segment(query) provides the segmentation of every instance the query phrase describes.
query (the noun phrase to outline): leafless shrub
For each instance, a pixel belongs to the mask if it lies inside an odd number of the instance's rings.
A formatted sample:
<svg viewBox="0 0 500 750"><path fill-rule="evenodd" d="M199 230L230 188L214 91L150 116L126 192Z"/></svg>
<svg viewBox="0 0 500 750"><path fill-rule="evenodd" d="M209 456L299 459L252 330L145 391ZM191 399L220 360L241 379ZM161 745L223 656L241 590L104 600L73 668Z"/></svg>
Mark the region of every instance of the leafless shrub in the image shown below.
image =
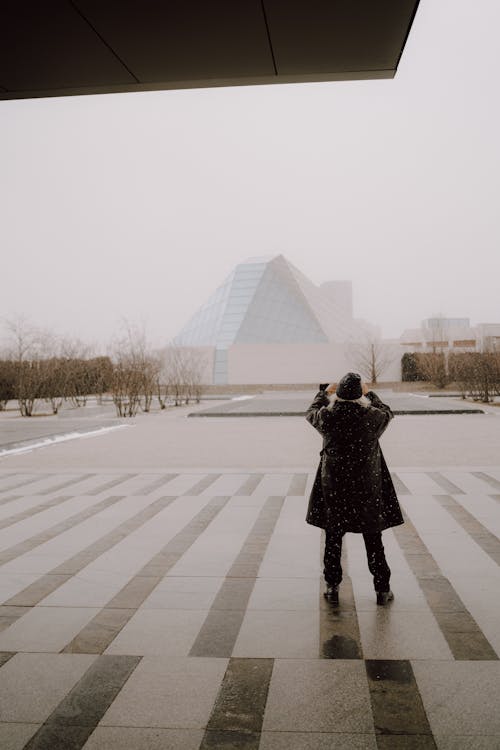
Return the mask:
<svg viewBox="0 0 500 750"><path fill-rule="evenodd" d="M148 343L144 332L125 323L125 333L114 345L112 381L112 395L118 415L131 417L136 415L140 408L146 412L150 411L153 398L157 390L160 367L160 360L152 351Z"/></svg>
<svg viewBox="0 0 500 750"><path fill-rule="evenodd" d="M463 398L469 396L475 400L486 403L490 402L495 395L500 395L500 352L493 349L488 351L480 352L458 353L450 355L449 362L450 375L457 384Z"/></svg>
<svg viewBox="0 0 500 750"><path fill-rule="evenodd" d="M447 354L443 351L429 352L415 354L417 361L419 370L422 375L424 380L435 385L438 388L443 388L451 382L452 378L449 372L447 358Z"/></svg>
<svg viewBox="0 0 500 750"><path fill-rule="evenodd" d="M199 403L202 391L202 380L205 363L205 358L197 349L171 345L166 350L164 359L163 374L166 394L171 395L176 406L193 400Z"/></svg>

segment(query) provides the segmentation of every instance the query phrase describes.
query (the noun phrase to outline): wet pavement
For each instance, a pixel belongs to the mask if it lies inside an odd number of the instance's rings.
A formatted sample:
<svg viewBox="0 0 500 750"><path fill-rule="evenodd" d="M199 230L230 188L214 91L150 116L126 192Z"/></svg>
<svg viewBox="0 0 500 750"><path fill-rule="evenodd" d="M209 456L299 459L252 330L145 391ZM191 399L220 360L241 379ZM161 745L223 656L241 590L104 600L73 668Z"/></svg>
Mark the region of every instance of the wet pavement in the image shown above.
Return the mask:
<svg viewBox="0 0 500 750"><path fill-rule="evenodd" d="M58 448L45 448L31 454L31 465L16 468L17 457L4 460L0 472L0 746L7 749L192 750L211 748L384 750L388 748L489 749L500 748L500 717L497 704L500 687L500 601L500 467L391 467L407 523L383 534L396 600L386 607L377 607L360 535L346 535L339 607L331 607L321 594L322 532L303 523L314 471L229 469L177 471L167 465L153 469L74 469L69 460L79 452L77 442ZM57 450L65 451L66 463L58 469L42 468L43 456Z"/></svg>

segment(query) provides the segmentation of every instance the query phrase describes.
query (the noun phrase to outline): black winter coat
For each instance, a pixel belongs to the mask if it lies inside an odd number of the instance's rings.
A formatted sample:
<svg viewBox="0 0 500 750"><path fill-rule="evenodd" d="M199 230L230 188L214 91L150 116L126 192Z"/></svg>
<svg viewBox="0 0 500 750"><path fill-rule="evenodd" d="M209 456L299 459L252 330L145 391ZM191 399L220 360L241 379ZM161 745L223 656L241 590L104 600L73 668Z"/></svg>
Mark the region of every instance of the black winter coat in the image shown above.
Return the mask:
<svg viewBox="0 0 500 750"><path fill-rule="evenodd" d="M320 454L321 458L310 497L306 521L312 525L341 532L373 533L404 523L394 486L380 447L378 439L386 428L393 415L389 406L383 403L372 390L366 395L371 402L370 407L354 402L337 401L332 405L325 391L319 391L307 412L306 419L323 435L323 448Z"/></svg>

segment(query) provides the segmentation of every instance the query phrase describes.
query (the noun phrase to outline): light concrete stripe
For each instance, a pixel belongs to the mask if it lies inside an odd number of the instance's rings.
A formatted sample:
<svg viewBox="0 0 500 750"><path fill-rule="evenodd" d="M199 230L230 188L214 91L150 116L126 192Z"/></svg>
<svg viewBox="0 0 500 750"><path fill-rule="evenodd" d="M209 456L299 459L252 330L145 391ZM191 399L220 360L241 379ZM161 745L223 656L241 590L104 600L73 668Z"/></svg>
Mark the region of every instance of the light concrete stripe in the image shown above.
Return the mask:
<svg viewBox="0 0 500 750"><path fill-rule="evenodd" d="M3 490L3 486L4 482L7 483L14 477L18 477L20 476L19 472L13 471L8 472L0 471L0 492L4 491Z"/></svg>
<svg viewBox="0 0 500 750"><path fill-rule="evenodd" d="M76 485L95 476L95 474L85 474L71 479L67 479L55 485L52 485L37 492L36 494L45 495L57 492L68 487Z"/></svg>
<svg viewBox="0 0 500 750"><path fill-rule="evenodd" d="M186 552L170 570L169 575L173 577L197 577L202 576L223 578L227 576L230 569L239 553L244 542L256 520L262 507L267 499L259 496L257 505L238 506L237 498L233 496L219 515L214 520L203 534L198 537Z"/></svg>
<svg viewBox="0 0 500 750"><path fill-rule="evenodd" d="M208 472L204 471L198 474L194 473L181 473L175 478L170 481L168 487L168 491L170 495L178 495L189 494L189 489L197 484ZM229 493L220 493L218 488L213 487L214 494L231 494Z"/></svg>
<svg viewBox="0 0 500 750"><path fill-rule="evenodd" d="M411 494L409 489L395 472L391 472L392 479L396 492L398 495L402 494L407 495Z"/></svg>
<svg viewBox="0 0 500 750"><path fill-rule="evenodd" d="M404 526L396 527L393 531L402 550L417 579L432 612L456 660L498 660L497 655L447 578L442 575L436 562L419 536L412 522L406 516Z"/></svg>
<svg viewBox="0 0 500 750"><path fill-rule="evenodd" d="M122 523L128 520L149 506L156 498L141 498L117 496L117 503L108 507L79 524L66 530L56 537L49 540L33 550L5 564L0 570L0 576L18 576L23 579L26 574L33 577L25 585L36 580L42 575L49 573L54 567L63 563L95 543ZM23 589L22 585L14 590L11 595Z"/></svg>
<svg viewBox="0 0 500 750"><path fill-rule="evenodd" d="M418 471L412 472L406 472L399 470L398 472L398 476L403 483L408 489L411 494L436 494L443 491L441 486L436 482L426 473Z"/></svg>
<svg viewBox="0 0 500 750"><path fill-rule="evenodd" d="M247 473L241 474L243 473L223 473L211 488L211 493L216 494L229 495L234 496L237 491L244 481L248 478L249 474Z"/></svg>
<svg viewBox="0 0 500 750"><path fill-rule="evenodd" d="M113 600L65 647L64 651L74 653L102 653L113 641L134 614L137 609L160 581L212 522L226 505L229 497L215 497L205 506L159 550L127 584L115 596Z"/></svg>
<svg viewBox="0 0 500 750"><path fill-rule="evenodd" d="M184 495L195 496L199 495L212 486L221 476L221 474L207 474L205 477L198 481L195 485L191 487L183 493Z"/></svg>
<svg viewBox="0 0 500 750"><path fill-rule="evenodd" d="M176 498L170 497L163 497L144 509L98 540L58 566L24 589L6 601L0 609L0 617L4 607L16 607L19 611L18 616L25 614L25 608L37 605L46 597L55 591L73 576L83 570L85 566L123 539L124 535L130 533L139 527L170 504Z"/></svg>
<svg viewBox="0 0 500 750"><path fill-rule="evenodd" d="M138 575L154 554L162 549L166 542L181 530L205 503L201 500L185 503L182 498L175 498L174 503L169 503L154 516L85 566L81 571L44 600L43 606L95 606L100 608L108 605L133 577Z"/></svg>
<svg viewBox="0 0 500 750"><path fill-rule="evenodd" d="M0 506L8 504L21 498L23 497L20 495L12 495L4 498L0 499Z"/></svg>
<svg viewBox="0 0 500 750"><path fill-rule="evenodd" d="M464 494L463 490L444 476L441 472L427 472L429 477L434 481L448 494Z"/></svg>
<svg viewBox="0 0 500 750"><path fill-rule="evenodd" d="M467 510L450 495L435 496L435 498L450 514L462 527L469 535L494 562L500 566L500 541L497 536L493 533L481 523Z"/></svg>
<svg viewBox="0 0 500 750"><path fill-rule="evenodd" d="M190 651L190 656L209 656L222 658L231 656L245 613L252 589L255 583L261 562L279 516L284 497L269 497L259 514L218 592L210 610ZM238 587L230 578L245 578Z"/></svg>
<svg viewBox="0 0 500 750"><path fill-rule="evenodd" d="M25 746L24 750L69 750L80 750L139 663L141 657L127 656L99 656L82 677L67 694Z"/></svg>
<svg viewBox="0 0 500 750"><path fill-rule="evenodd" d="M8 492L12 491L13 489L17 489L21 487L24 487L30 484L33 484L40 481L45 478L55 476L50 474L48 475L36 475L34 476L30 474L31 478L25 479L18 481L13 484L9 485L8 487L2 488L1 493Z"/></svg>
<svg viewBox="0 0 500 750"><path fill-rule="evenodd" d="M434 497L422 496L413 500L403 500L404 508L442 573L446 577L497 654L500 654L500 630L498 626L499 610L497 605L500 588L500 568L481 548L463 528L440 504Z"/></svg>
<svg viewBox="0 0 500 750"><path fill-rule="evenodd" d="M72 659L55 654L41 653L24 654L18 653L6 664L1 668L0 701L2 705L2 721L13 723L31 722L34 726L33 731L37 729L37 724L42 724L64 697L85 673L96 657L92 656L78 655ZM5 750L14 750L8 746Z"/></svg>
<svg viewBox="0 0 500 750"><path fill-rule="evenodd" d="M400 547L395 539L394 528L383 532L383 540L387 560L392 572L391 587L395 593L395 600L388 605L382 607L377 605L372 576L368 569L365 546L361 534L347 534L344 538L347 547L348 567L353 587L358 621L363 653L366 659L404 659L408 657L419 659L453 659L452 652ZM342 583L339 590L342 598Z"/></svg>
<svg viewBox="0 0 500 750"><path fill-rule="evenodd" d="M61 533L71 527L95 515L105 508L119 501L122 497L109 497L67 518L53 526L44 530L33 536L21 541L9 548L4 548L0 553L0 565L1 565L31 550L47 541L56 537Z"/></svg>
<svg viewBox="0 0 500 750"><path fill-rule="evenodd" d="M118 485L123 483L133 476L133 474L124 474L119 476L105 482L90 490L85 493L87 495L94 496L108 490L112 488L116 488Z"/></svg>
<svg viewBox="0 0 500 750"><path fill-rule="evenodd" d="M250 658L317 659L319 649L320 615L318 607L320 566L319 556L320 530L309 526L304 521L305 498L302 503L295 497L286 497L281 512L259 568L258 576L231 656ZM290 579L297 579L296 591L290 589ZM304 599L312 603L306 609L302 603ZM277 601L273 601L273 590Z"/></svg>
<svg viewBox="0 0 500 750"><path fill-rule="evenodd" d="M178 476L175 472L170 474L164 474L152 482L147 484L141 488L141 492L139 494L143 495L147 495L153 492L162 489L163 491L165 485Z"/></svg>
<svg viewBox="0 0 500 750"><path fill-rule="evenodd" d="M151 480L151 475L138 472L136 473L131 473L124 479L115 484L113 488L119 487L119 492L126 495L141 494L141 488ZM176 492L168 494L177 494Z"/></svg>
<svg viewBox="0 0 500 750"><path fill-rule="evenodd" d="M7 518L13 515L29 509L34 509L43 502L44 498L38 495L33 495L28 494L24 495L11 496L8 503L0 504L0 518L3 519Z"/></svg>
<svg viewBox="0 0 500 750"><path fill-rule="evenodd" d="M248 601L255 583L262 560L280 514L284 499L283 497L270 497L266 501L221 586L193 645L189 656L225 658L231 656L235 644L246 612ZM234 578L245 579L235 586Z"/></svg>
<svg viewBox="0 0 500 750"><path fill-rule="evenodd" d="M234 494L241 496L247 496L252 495L259 485L264 475L262 474L251 474L243 483Z"/></svg>
<svg viewBox="0 0 500 750"><path fill-rule="evenodd" d="M493 487L496 491L500 490L500 481L491 475L484 472L475 471L471 473L477 478L485 482Z"/></svg>
<svg viewBox="0 0 500 750"><path fill-rule="evenodd" d="M307 476L307 480L306 484L305 495L306 498L309 498L314 482L315 477L315 473L309 473Z"/></svg>
<svg viewBox="0 0 500 750"><path fill-rule="evenodd" d="M500 540L500 509L494 495L466 494L454 499L479 523L483 525L489 533L494 535ZM475 526L474 531L481 537L481 527Z"/></svg>
<svg viewBox="0 0 500 750"><path fill-rule="evenodd" d="M312 578L316 583L322 571L322 566L319 556L321 537L321 529L305 524L305 518L307 503L306 497L300 500L293 496L286 498L274 532L266 551L259 572L259 578Z"/></svg>
<svg viewBox="0 0 500 750"><path fill-rule="evenodd" d="M104 498L98 498L80 497L76 496L64 500L63 502L49 508L42 513L33 515L18 522L15 526L0 530L0 550L10 549L14 545L30 539L31 537L40 535L53 526L63 522L67 519L87 510L89 508L97 505ZM0 565L3 561L3 557L0 551Z"/></svg>
<svg viewBox="0 0 500 750"><path fill-rule="evenodd" d="M288 490L285 494L291 496L304 496L306 491L307 478L307 474L303 473L299 474L295 474L292 476Z"/></svg>
<svg viewBox="0 0 500 750"><path fill-rule="evenodd" d="M30 507L26 509L0 520L0 529L6 528L28 518L32 517L49 509L55 506L59 506L68 501L73 499L73 496L59 496L47 502L39 504L34 507Z"/></svg>
<svg viewBox="0 0 500 750"><path fill-rule="evenodd" d="M469 471L450 469L442 469L441 474L463 490L464 494L471 493L478 493L482 494L487 493L492 490L487 483L476 477Z"/></svg>
<svg viewBox="0 0 500 750"><path fill-rule="evenodd" d="M288 492L292 479L292 475L289 473L266 473L258 486L256 493L267 496L273 495L278 496L282 495L285 496L290 493Z"/></svg>

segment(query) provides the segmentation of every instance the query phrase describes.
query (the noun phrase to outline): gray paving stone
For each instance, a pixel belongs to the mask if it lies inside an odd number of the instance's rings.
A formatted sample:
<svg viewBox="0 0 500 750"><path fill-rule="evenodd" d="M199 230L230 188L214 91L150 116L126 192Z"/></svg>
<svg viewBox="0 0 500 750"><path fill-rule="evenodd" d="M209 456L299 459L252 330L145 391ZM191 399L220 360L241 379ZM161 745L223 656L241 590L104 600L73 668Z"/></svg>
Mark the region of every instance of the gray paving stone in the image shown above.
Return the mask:
<svg viewBox="0 0 500 750"><path fill-rule="evenodd" d="M435 735L477 735L500 736L500 712L498 708L498 697L500 693L500 661L438 662L425 662L413 661L412 666L431 728Z"/></svg>
<svg viewBox="0 0 500 750"><path fill-rule="evenodd" d="M94 731L84 746L84 750L133 750L198 750L203 734L203 730L185 730L179 729L116 727L109 727L99 726Z"/></svg>
<svg viewBox="0 0 500 750"><path fill-rule="evenodd" d="M204 729L208 721L228 663L227 659L163 657L145 657L137 667L101 721L101 726L160 727L169 728Z"/></svg>
<svg viewBox="0 0 500 750"><path fill-rule="evenodd" d="M151 655L158 655L187 656L194 641L207 615L207 610L162 610L140 609L129 621L105 651L110 654Z"/></svg>
<svg viewBox="0 0 500 750"><path fill-rule="evenodd" d="M310 611L317 608L320 586L319 579L301 579L285 578L277 579L259 578L256 582L248 603L248 610L301 610Z"/></svg>
<svg viewBox="0 0 500 750"><path fill-rule="evenodd" d="M7 750L22 750L30 738L38 729L40 725L35 723L22 723L0 722L0 748Z"/></svg>
<svg viewBox="0 0 500 750"><path fill-rule="evenodd" d="M483 736L471 735L464 736L450 735L444 735L436 734L435 739L438 750L500 750L500 735Z"/></svg>
<svg viewBox="0 0 500 750"><path fill-rule="evenodd" d="M378 750L436 750L436 745L433 736L429 734L421 735L396 734L394 735L377 735Z"/></svg>
<svg viewBox="0 0 500 750"><path fill-rule="evenodd" d="M259 750L333 750L377 750L375 735L371 734L347 734L328 732L262 732Z"/></svg>
<svg viewBox="0 0 500 750"><path fill-rule="evenodd" d="M390 605L384 609L380 607L374 612L358 611L358 619L364 657L368 659L453 659L452 653L435 619L430 612L418 612L392 611Z"/></svg>
<svg viewBox="0 0 500 750"><path fill-rule="evenodd" d="M283 611L247 610L232 654L234 657L308 659L317 657L319 649L319 611Z"/></svg>
<svg viewBox="0 0 500 750"><path fill-rule="evenodd" d="M99 610L97 608L41 607L37 606L31 609L9 628L0 634L0 650L7 651L46 652L57 653L92 619Z"/></svg>
<svg viewBox="0 0 500 750"><path fill-rule="evenodd" d="M364 662L355 660L275 660L262 731L303 732L329 732L369 734L374 731Z"/></svg>
<svg viewBox="0 0 500 750"><path fill-rule="evenodd" d="M184 577L166 576L141 605L142 609L181 609L208 610L211 606L224 580L222 577Z"/></svg>
<svg viewBox="0 0 500 750"><path fill-rule="evenodd" d="M24 723L30 722L35 723L44 722L54 709L93 663L96 657L88 655L46 654L17 654L1 668L0 693L0 704L2 708L2 721Z"/></svg>

